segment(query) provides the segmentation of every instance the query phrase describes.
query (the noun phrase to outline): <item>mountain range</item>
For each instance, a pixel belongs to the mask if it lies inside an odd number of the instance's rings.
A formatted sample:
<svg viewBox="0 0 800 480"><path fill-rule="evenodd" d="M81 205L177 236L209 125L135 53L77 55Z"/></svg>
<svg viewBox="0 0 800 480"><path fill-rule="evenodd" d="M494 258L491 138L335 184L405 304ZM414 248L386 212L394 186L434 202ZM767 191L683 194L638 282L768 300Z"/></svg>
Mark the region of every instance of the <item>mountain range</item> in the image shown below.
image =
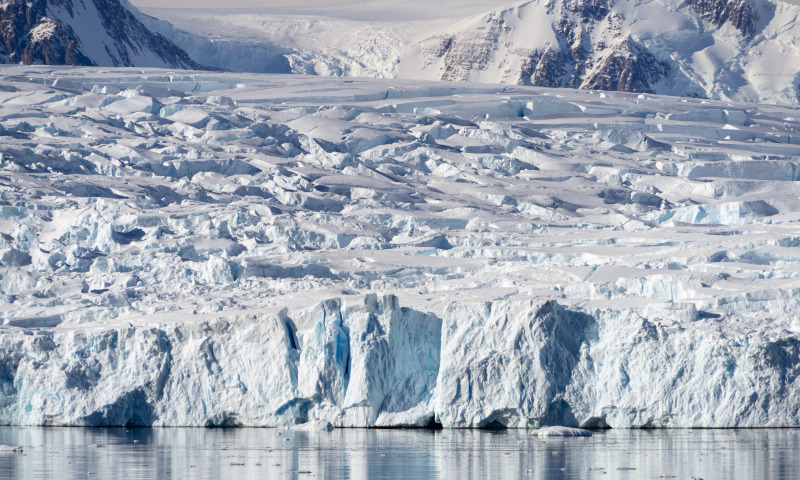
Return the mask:
<svg viewBox="0 0 800 480"><path fill-rule="evenodd" d="M798 104L800 81L800 28L797 23L800 7L775 0L623 0L532 0L503 6L487 5L487 11L460 19L456 3L431 8L449 8L447 16L431 22L431 12L419 13L420 21L413 20L419 1L408 4L409 17L394 21L389 11L382 18L380 7L367 20L355 14L361 6L353 7L348 21L345 15L309 11L288 16L269 11L243 13L218 11L208 13L186 10L151 10L143 14L125 0L7 0L0 4L1 43L0 58L7 63L162 67L257 72L386 77L431 80L481 82L650 93L744 101Z"/></svg>
<svg viewBox="0 0 800 480"><path fill-rule="evenodd" d="M458 81L473 81L664 94L755 101L779 101L796 103L798 95L798 62L800 55L796 40L799 32L796 20L800 11L797 6L769 0L660 0L638 1L588 0L533 0L497 10L456 23L410 46L399 65L399 76Z"/></svg>

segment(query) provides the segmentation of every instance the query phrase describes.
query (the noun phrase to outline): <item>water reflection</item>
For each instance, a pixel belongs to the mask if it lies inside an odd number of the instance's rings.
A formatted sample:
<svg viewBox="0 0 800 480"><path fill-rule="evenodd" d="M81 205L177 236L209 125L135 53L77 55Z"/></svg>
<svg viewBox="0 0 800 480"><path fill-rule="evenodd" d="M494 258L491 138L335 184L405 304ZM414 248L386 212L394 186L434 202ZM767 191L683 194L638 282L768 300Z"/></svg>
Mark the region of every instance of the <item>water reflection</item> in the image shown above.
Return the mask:
<svg viewBox="0 0 800 480"><path fill-rule="evenodd" d="M266 429L155 429L19 428L1 427L0 444L24 445L25 454L0 454L0 478L19 479L73 478L166 479L238 478L355 478L454 478L469 479L514 478L544 479L557 478L580 479L596 478L623 479L656 478L741 478L800 479L800 430L739 430L607 431L585 439L533 439L523 431L494 432L461 430L457 431L338 429L332 432L309 432Z"/></svg>

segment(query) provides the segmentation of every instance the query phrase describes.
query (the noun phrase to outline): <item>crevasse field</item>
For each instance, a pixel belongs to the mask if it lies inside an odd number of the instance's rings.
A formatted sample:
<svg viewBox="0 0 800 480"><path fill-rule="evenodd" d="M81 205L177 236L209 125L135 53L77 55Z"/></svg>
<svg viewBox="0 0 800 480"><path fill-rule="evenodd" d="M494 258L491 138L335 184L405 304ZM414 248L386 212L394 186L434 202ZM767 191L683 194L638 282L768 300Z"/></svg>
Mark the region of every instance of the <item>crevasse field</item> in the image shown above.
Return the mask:
<svg viewBox="0 0 800 480"><path fill-rule="evenodd" d="M597 427L747 427L800 425L800 289L800 113L796 108L643 95L468 84L107 68L5 67L0 74L0 423L34 425L232 425L279 426L323 420L342 426L536 427L546 425Z"/></svg>

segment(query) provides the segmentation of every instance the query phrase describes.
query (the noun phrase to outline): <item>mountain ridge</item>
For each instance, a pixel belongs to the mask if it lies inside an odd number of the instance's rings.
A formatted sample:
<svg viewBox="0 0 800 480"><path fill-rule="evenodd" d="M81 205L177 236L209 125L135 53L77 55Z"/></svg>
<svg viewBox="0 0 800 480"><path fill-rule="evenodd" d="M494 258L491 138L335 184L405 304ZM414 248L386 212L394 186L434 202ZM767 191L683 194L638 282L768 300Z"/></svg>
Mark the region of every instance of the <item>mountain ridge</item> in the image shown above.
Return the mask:
<svg viewBox="0 0 800 480"><path fill-rule="evenodd" d="M359 76L609 90L740 101L800 104L800 7L775 0L647 0L639 2L606 0L527 0L466 17L421 14L420 18L437 17L415 27L406 20L351 20L305 14L298 16L217 11L212 14L169 11L164 20L150 16L124 0L9 0L0 4L0 26L3 30L0 58L9 63L160 67L266 73L295 73L331 76Z"/></svg>
<svg viewBox="0 0 800 480"><path fill-rule="evenodd" d="M798 7L766 0L693 0L689 2L615 2L611 0L533 0L523 2L457 23L410 46L401 63L399 76L458 81L482 81L542 86L610 90L757 101L766 100L760 91L768 90L769 97L783 92L791 103L797 103L797 81L786 82L786 72L796 77L797 72L772 63L773 72L758 64L760 59L786 53L799 56L798 50L785 45L800 32L789 20L800 12ZM772 85L759 85L755 77L770 75L784 77L772 80ZM785 37L782 45L779 36L782 19L786 21ZM482 52L482 58L474 58L475 52Z"/></svg>
<svg viewBox="0 0 800 480"><path fill-rule="evenodd" d="M0 62L7 63L89 66L131 66L197 69L207 68L190 58L186 52L164 37L147 29L131 11L136 9L125 0L7 0L0 5Z"/></svg>

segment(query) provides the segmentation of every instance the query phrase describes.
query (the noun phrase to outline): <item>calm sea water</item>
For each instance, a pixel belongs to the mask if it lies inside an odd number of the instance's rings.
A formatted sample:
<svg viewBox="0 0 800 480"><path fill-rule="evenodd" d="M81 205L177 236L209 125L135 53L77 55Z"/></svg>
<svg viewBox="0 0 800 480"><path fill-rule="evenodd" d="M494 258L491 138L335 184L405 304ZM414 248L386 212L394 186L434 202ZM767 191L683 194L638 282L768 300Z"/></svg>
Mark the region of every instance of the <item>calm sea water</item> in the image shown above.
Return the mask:
<svg viewBox="0 0 800 480"><path fill-rule="evenodd" d="M459 431L338 429L331 432L310 432L269 429L226 429L24 428L0 427L0 444L24 446L24 454L0 454L0 478L26 480L83 478L135 480L142 479L214 479L331 478L374 479L388 478L529 479L567 478L642 479L650 478L759 479L800 479L800 430L672 430L636 431L614 430L596 433L591 438L543 439L529 437L525 431Z"/></svg>

